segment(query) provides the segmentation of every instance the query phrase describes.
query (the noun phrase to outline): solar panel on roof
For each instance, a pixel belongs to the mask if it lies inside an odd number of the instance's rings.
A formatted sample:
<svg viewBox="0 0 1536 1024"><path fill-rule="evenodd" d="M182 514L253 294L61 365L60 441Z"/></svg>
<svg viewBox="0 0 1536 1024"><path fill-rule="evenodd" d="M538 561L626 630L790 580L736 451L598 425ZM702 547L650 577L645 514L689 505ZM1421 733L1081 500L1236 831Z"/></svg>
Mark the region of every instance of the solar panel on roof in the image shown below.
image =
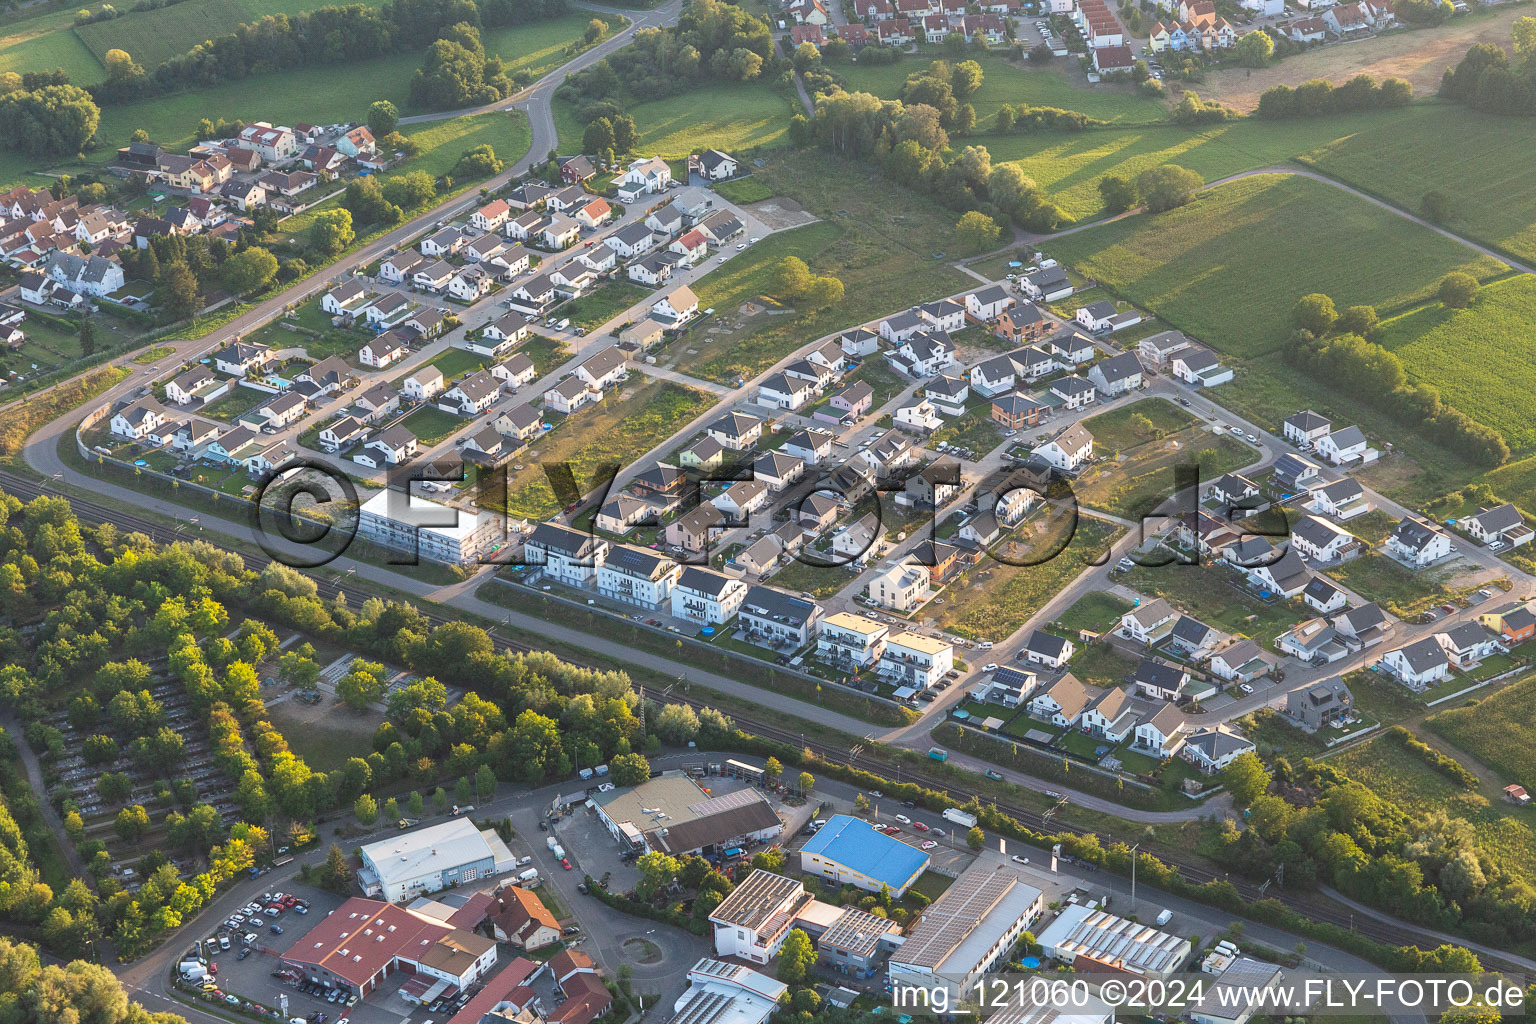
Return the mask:
<svg viewBox="0 0 1536 1024"><path fill-rule="evenodd" d="M1002 666L995 671L993 677L995 682L1011 686L1021 687L1030 683L1032 675L1009 666Z"/></svg>

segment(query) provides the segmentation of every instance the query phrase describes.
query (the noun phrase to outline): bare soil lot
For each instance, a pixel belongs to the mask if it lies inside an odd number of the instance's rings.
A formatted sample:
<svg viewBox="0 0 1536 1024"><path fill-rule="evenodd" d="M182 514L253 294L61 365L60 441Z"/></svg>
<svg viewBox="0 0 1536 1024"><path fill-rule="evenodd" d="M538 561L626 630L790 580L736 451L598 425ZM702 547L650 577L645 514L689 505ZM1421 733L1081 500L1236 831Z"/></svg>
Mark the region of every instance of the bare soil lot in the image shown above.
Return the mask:
<svg viewBox="0 0 1536 1024"><path fill-rule="evenodd" d="M1269 68L1257 70L1234 69L1212 72L1197 90L1203 98L1218 100L1244 112L1256 108L1260 94L1278 84L1294 85L1320 77L1338 85L1362 72L1377 78L1398 77L1411 82L1415 97L1431 96L1437 91L1445 67L1456 64L1471 45L1488 41L1509 47L1512 22L1527 11L1524 6L1510 5L1488 14L1456 18L1439 28L1397 31L1354 42L1330 45L1286 59Z"/></svg>

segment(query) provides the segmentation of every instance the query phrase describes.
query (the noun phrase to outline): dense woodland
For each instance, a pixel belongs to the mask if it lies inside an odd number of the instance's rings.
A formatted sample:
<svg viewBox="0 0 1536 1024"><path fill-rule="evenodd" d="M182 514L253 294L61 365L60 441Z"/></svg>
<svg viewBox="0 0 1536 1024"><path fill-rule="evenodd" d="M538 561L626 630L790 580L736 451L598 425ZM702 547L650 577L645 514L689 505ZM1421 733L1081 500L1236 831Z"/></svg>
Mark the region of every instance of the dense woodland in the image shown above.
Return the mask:
<svg viewBox="0 0 1536 1024"><path fill-rule="evenodd" d="M1473 45L1455 68L1446 70L1440 92L1442 96L1488 113L1536 117L1536 18L1521 17L1513 25L1513 57L1497 44L1485 43Z"/></svg>

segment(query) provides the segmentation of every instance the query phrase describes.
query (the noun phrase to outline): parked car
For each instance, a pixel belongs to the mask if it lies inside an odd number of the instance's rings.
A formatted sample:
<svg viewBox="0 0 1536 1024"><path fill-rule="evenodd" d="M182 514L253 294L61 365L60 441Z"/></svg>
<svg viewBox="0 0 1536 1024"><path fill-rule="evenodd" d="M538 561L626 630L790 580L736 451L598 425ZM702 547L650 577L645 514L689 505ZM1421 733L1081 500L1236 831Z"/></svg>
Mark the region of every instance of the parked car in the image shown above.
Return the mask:
<svg viewBox="0 0 1536 1024"><path fill-rule="evenodd" d="M895 820L903 824L911 824L912 820L908 816L901 814L895 815Z"/></svg>
<svg viewBox="0 0 1536 1024"><path fill-rule="evenodd" d="M921 845L923 850L931 850L937 847L938 843L933 840L926 840Z"/></svg>

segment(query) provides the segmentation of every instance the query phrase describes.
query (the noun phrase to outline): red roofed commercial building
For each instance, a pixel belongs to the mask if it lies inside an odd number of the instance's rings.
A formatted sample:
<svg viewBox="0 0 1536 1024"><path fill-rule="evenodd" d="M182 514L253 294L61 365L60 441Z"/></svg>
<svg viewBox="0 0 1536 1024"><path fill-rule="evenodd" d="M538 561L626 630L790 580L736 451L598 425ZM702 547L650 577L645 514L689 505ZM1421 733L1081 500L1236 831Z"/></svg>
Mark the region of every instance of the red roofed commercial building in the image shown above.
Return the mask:
<svg viewBox="0 0 1536 1024"><path fill-rule="evenodd" d="M518 1014L536 998L534 991L525 983L542 969L539 965L524 957L517 957L502 970L487 980L485 986L469 1000L470 1001L444 1024L478 1024L485 1015L494 1012L509 1016Z"/></svg>
<svg viewBox="0 0 1536 1024"><path fill-rule="evenodd" d="M351 898L296 941L282 958L284 963L302 972L306 979L361 996L368 996L390 975L398 971L429 976L457 985L461 989L479 980L497 962L495 941L397 906L363 898Z"/></svg>

